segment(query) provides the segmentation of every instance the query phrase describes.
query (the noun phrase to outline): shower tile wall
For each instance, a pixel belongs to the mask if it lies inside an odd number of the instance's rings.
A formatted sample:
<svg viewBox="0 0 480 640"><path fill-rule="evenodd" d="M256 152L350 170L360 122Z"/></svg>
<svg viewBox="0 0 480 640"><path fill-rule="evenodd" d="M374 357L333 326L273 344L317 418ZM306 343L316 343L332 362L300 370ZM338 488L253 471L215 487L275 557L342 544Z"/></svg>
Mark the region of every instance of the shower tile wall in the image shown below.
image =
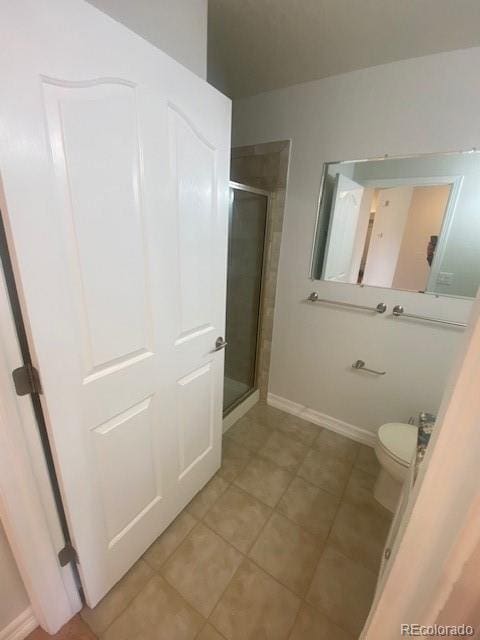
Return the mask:
<svg viewBox="0 0 480 640"><path fill-rule="evenodd" d="M261 399L265 401L268 390L268 381L270 362L276 287L284 213L290 145L290 141L279 141L270 143L241 147L232 148L231 175L231 180L270 191L272 195L270 200L269 219L267 229L264 283L261 305L261 324L258 355L258 384Z"/></svg>

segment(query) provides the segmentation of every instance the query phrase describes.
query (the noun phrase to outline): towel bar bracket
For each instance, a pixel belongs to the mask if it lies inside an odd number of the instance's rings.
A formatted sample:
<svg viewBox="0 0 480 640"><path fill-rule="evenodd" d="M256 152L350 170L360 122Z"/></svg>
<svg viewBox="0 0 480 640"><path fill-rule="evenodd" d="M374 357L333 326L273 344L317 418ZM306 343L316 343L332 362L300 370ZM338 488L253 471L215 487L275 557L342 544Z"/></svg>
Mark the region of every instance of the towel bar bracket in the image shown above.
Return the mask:
<svg viewBox="0 0 480 640"><path fill-rule="evenodd" d="M364 361L359 359L355 363L351 364L353 369L365 371L370 373L383 376L388 372L385 371L380 371L372 369L365 367L365 363Z"/></svg>

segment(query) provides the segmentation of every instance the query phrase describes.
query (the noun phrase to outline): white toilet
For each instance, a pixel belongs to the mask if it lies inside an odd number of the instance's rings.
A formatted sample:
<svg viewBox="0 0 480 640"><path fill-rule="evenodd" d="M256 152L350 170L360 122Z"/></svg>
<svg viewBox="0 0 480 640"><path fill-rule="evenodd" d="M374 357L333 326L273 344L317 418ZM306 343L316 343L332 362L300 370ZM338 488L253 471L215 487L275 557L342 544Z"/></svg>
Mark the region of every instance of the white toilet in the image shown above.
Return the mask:
<svg viewBox="0 0 480 640"><path fill-rule="evenodd" d="M407 476L409 467L414 458L416 450L418 429L416 425L401 423L385 423L378 429L375 450L381 469L374 488L374 496L376 500L391 512L395 511L399 500L403 484Z"/></svg>

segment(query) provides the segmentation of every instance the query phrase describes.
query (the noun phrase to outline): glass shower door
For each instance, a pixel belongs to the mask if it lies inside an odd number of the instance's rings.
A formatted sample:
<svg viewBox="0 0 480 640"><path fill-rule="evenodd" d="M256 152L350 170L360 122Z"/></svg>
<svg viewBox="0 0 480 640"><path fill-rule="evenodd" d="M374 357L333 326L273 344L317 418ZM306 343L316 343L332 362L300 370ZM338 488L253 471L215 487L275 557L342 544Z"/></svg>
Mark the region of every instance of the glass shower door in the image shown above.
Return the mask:
<svg viewBox="0 0 480 640"><path fill-rule="evenodd" d="M227 282L226 331L227 347L225 357L224 399L223 406L226 414L255 389L256 379L256 367L264 254L268 201L268 194L260 190L231 182Z"/></svg>

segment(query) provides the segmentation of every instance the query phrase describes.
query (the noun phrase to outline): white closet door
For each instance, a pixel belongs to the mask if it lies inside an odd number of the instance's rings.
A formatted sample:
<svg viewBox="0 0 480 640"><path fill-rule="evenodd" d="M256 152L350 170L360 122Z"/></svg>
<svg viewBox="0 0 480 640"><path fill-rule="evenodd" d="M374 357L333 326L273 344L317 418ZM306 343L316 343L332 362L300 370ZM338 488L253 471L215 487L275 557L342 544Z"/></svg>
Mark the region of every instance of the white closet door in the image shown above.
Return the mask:
<svg viewBox="0 0 480 640"><path fill-rule="evenodd" d="M324 279L340 282L352 282L352 263L360 210L364 188L359 184L341 174L337 174L328 233L324 266Z"/></svg>
<svg viewBox="0 0 480 640"><path fill-rule="evenodd" d="M220 462L223 372L223 351L214 351L216 338L224 335L224 321L230 117L230 101L173 60L81 0L0 0L2 56L0 168L5 198L2 210L7 222L34 355L43 382L43 403L65 506L88 604L94 606L147 548L218 468Z"/></svg>

